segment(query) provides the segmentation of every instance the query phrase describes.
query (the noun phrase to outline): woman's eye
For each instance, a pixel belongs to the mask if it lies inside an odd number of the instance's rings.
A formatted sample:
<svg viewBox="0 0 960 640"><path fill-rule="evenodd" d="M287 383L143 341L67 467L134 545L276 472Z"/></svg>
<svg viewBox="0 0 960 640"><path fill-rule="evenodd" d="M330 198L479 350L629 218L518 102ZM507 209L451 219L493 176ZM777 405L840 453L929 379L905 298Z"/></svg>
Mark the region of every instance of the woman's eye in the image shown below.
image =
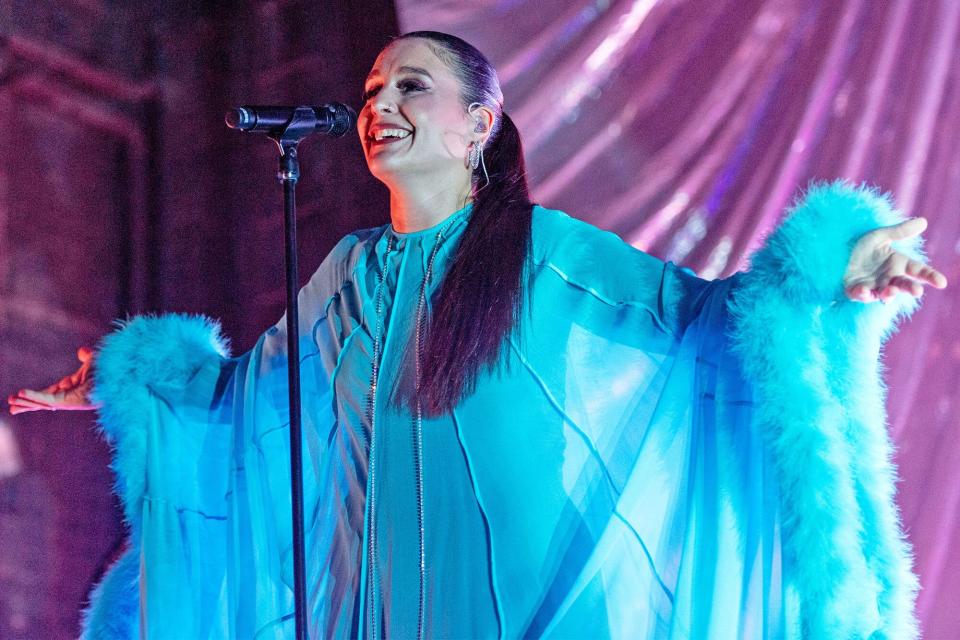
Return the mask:
<svg viewBox="0 0 960 640"><path fill-rule="evenodd" d="M398 89L404 94L405 94L415 91L421 91L427 88L424 84L416 80L409 79L400 81L397 85ZM363 92L361 101L366 102L378 94L382 86L377 85Z"/></svg>
<svg viewBox="0 0 960 640"><path fill-rule="evenodd" d="M413 80L404 80L397 85L404 93L408 93L412 91L419 91L425 89L425 86L421 83L417 81Z"/></svg>

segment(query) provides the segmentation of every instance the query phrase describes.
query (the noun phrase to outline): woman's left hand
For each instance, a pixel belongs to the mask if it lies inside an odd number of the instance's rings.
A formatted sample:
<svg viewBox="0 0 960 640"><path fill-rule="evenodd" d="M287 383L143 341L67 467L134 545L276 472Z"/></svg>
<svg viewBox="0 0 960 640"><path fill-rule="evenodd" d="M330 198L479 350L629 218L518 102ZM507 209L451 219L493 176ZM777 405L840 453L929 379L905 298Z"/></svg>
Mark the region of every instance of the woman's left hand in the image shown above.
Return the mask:
<svg viewBox="0 0 960 640"><path fill-rule="evenodd" d="M854 246L843 281L845 291L849 299L861 302L888 301L901 291L916 297L922 296L924 284L940 289L946 288L947 280L943 274L932 267L911 258L892 247L893 242L918 235L927 228L927 220L921 216L891 226L879 228L863 235Z"/></svg>

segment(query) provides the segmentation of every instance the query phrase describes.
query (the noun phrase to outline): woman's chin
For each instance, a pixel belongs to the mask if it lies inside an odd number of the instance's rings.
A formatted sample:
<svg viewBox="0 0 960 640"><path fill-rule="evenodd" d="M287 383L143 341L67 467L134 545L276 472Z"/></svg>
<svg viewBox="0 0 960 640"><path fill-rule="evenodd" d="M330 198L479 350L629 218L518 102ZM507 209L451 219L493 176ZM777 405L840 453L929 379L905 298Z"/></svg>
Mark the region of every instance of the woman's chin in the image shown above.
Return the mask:
<svg viewBox="0 0 960 640"><path fill-rule="evenodd" d="M430 158L403 156L386 153L374 153L366 156L368 169L373 176L388 186L404 184L409 184L413 181L425 180L436 183L439 175L446 177L457 170L451 167L458 166L456 158Z"/></svg>
<svg viewBox="0 0 960 640"><path fill-rule="evenodd" d="M375 153L367 157L367 166L372 175L381 181L388 184L405 180L418 173L422 173L423 169L420 162L413 162L411 158L405 158L387 153Z"/></svg>
<svg viewBox="0 0 960 640"><path fill-rule="evenodd" d="M367 158L367 163L368 169L372 175L382 182L389 184L394 181L403 174L403 168L402 163L397 162L393 159L374 156Z"/></svg>

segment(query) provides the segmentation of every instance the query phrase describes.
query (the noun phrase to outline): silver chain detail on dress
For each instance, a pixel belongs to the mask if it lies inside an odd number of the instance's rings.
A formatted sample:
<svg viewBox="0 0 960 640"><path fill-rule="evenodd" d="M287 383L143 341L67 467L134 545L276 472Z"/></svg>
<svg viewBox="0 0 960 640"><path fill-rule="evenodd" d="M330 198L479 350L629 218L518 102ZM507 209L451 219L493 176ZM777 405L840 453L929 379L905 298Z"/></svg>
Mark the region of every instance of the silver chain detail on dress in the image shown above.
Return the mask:
<svg viewBox="0 0 960 640"><path fill-rule="evenodd" d="M419 550L419 596L417 638L422 638L425 615L425 587L426 577L423 499L422 448L422 409L420 397L421 341L425 318L423 312L426 299L426 287L432 276L433 264L446 230L453 220L438 231L435 244L431 252L421 286L417 307L415 330L415 409L413 434L417 492ZM375 400L381 356L381 316L383 293L389 254L392 248L393 236L389 235L378 286L376 308L376 324L370 393L368 397L368 416L371 430L369 458L370 490L370 523L369 548L371 580L371 588L375 590L370 598L372 613L372 631L374 638L379 638L378 611L374 596L380 592L376 555L375 462L374 450L376 438L375 421Z"/></svg>
<svg viewBox="0 0 960 640"><path fill-rule="evenodd" d="M373 347L372 370L368 403L368 419L370 426L369 468L370 482L370 495L368 500L369 516L368 556L370 577L368 593L372 618L372 633L375 638L379 637L377 620L379 608L376 604L376 594L380 592L379 578L376 561L376 513L375 504L376 496L375 455L376 432L375 425L375 402L381 354L380 355L382 331L381 327L383 292L389 255L392 249L393 239L392 234L388 239L384 255L384 262L377 288L376 307L376 326Z"/></svg>

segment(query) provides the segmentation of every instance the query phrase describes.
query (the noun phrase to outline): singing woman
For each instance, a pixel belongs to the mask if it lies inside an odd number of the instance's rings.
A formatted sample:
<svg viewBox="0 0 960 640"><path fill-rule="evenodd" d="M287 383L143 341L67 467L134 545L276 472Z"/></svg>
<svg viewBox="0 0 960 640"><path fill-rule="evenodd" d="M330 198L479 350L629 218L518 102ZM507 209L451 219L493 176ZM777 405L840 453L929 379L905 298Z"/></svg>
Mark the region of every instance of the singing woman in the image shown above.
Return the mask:
<svg viewBox="0 0 960 640"><path fill-rule="evenodd" d="M742 274L710 282L632 247L615 235L530 200L519 133L506 112L496 72L478 49L451 35L415 31L396 38L379 54L365 83L357 129L369 170L390 189L390 224L356 231L340 240L299 295L309 627L311 637L480 638L909 638L918 633L912 605L918 585L898 514L878 361L881 343L927 287L945 287L945 277L925 263L918 242L927 222L903 217L876 189L839 182L812 184ZM115 450L114 467L130 533L129 549L98 586L85 617L85 634L96 638L291 638L293 623L285 318L266 330L250 351L230 357L216 321L200 316L170 314L130 318L81 356L81 370L42 391L22 390L10 398L11 412L92 407Z"/></svg>

